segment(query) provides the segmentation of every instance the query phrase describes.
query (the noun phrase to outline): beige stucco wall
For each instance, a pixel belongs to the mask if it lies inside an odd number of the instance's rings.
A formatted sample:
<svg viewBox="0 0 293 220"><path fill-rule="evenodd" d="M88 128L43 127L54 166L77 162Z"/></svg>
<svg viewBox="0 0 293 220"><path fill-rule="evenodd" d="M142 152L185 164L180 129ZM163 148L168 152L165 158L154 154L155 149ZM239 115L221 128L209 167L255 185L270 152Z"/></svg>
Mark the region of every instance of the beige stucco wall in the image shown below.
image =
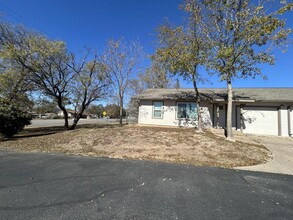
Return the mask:
<svg viewBox="0 0 293 220"><path fill-rule="evenodd" d="M174 126L183 126L192 127L197 126L197 121L191 121L193 120L185 121L179 120L176 118L177 110L177 101L168 100L162 101L164 102L163 113L163 118L158 119L153 117L153 100L141 100L139 110L139 117L138 122L141 124L157 125ZM270 117L273 123L274 124L269 125L276 130L271 134L278 135L279 131L282 136L289 136L288 125L288 119L287 104L284 104L284 109L278 110L281 104L271 103L246 103L246 106L250 106L260 110L267 109L263 107L265 106L269 109L274 110L278 114L270 114L272 115L276 115L276 119ZM203 127L216 127L216 122L217 112L216 105L209 102L202 101L200 104L200 108L202 112ZM245 103L238 103L233 103L232 118L232 127L235 129L240 130L240 105ZM225 127L226 121L226 103L220 103L218 104L224 108L220 110L219 127ZM245 125L243 131L245 133L257 133L261 134L262 130L256 132L254 127L250 127L249 129L245 129ZM291 111L291 134L293 131L293 111ZM280 132L278 126L278 121L280 118ZM261 127L258 129L266 129ZM248 123L247 120L244 125ZM245 106L244 108L244 114L245 112Z"/></svg>
<svg viewBox="0 0 293 220"><path fill-rule="evenodd" d="M174 102L172 101L166 101L166 99L163 103L163 117L161 118L153 118L153 101L151 100L141 100L139 110L139 123L142 124L148 124L161 125L176 126L175 115L175 109Z"/></svg>
<svg viewBox="0 0 293 220"><path fill-rule="evenodd" d="M197 125L197 121L193 120L181 120L176 118L177 110L177 103L176 101L168 100L164 100L163 113L163 118L153 118L153 101L151 100L141 100L139 110L139 116L138 123L141 124L165 125L168 126L177 126L194 127ZM201 105L201 110L203 111L203 115L204 125L206 127L212 126L212 117L213 113L212 110L212 105L206 102L202 102Z"/></svg>

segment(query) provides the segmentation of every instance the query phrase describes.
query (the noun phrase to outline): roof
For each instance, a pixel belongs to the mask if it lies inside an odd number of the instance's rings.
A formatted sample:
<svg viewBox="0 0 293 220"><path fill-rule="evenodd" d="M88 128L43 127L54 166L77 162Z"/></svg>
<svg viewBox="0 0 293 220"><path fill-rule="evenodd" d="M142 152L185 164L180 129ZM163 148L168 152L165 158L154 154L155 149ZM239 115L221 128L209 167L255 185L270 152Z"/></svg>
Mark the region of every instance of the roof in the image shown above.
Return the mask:
<svg viewBox="0 0 293 220"><path fill-rule="evenodd" d="M233 99L237 101L242 99L243 101L248 100L268 102L270 101L275 102L293 102L293 88L233 88ZM147 89L140 94L133 97L133 99L146 100L195 100L195 94L194 89ZM217 89L211 88L209 89L199 89L200 97L201 100L222 101L227 100L227 89L221 88Z"/></svg>

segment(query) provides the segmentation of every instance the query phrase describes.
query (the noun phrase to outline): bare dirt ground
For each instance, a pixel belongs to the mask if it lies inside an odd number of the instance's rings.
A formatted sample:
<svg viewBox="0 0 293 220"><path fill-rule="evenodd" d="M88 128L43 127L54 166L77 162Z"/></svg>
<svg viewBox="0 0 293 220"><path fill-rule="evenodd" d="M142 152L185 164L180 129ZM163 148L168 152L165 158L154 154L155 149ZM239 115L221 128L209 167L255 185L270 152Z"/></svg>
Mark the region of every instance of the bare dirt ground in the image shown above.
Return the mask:
<svg viewBox="0 0 293 220"><path fill-rule="evenodd" d="M242 138L235 142L226 141L220 134L218 130L207 130L202 133L198 133L195 129L164 127L154 127L134 125L119 126L113 125L101 125L99 126L91 125L79 127L78 129L71 131L64 130L60 127L26 129L18 135L13 138L0 143L0 149L5 150L14 150L34 152L57 152L90 156L101 156L113 158L147 160L155 160L168 162L183 163L195 165L201 165L225 167L235 167L261 164L271 160L272 155L268 149L254 141L250 141L249 138Z"/></svg>

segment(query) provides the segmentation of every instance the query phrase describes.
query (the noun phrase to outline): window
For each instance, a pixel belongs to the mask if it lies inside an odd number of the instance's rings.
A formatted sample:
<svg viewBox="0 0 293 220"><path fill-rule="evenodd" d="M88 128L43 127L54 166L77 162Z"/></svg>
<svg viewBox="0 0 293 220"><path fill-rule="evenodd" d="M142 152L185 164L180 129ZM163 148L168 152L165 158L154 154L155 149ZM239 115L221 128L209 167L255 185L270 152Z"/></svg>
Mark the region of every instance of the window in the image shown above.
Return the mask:
<svg viewBox="0 0 293 220"><path fill-rule="evenodd" d="M163 108L163 102L161 101L156 101L154 102L153 103L153 118L163 118L163 110L162 112Z"/></svg>
<svg viewBox="0 0 293 220"><path fill-rule="evenodd" d="M179 102L181 103L177 103L177 119L197 119L197 107L196 103L189 102L191 103L185 102Z"/></svg>

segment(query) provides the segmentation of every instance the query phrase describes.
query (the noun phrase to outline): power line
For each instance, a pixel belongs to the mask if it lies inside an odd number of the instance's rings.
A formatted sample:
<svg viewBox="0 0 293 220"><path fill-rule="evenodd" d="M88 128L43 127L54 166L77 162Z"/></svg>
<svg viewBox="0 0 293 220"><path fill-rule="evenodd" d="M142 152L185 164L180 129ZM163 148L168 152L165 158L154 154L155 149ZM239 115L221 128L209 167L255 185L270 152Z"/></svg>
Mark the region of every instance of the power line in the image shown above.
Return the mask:
<svg viewBox="0 0 293 220"><path fill-rule="evenodd" d="M0 2L1 11L5 12L4 13L5 16L6 14L13 18L22 24L23 24L34 29L36 29L36 31L40 31L42 33L47 35L48 37L48 33L41 28L36 25L31 23L26 19L21 16L9 8L5 5L4 6L3 2Z"/></svg>

